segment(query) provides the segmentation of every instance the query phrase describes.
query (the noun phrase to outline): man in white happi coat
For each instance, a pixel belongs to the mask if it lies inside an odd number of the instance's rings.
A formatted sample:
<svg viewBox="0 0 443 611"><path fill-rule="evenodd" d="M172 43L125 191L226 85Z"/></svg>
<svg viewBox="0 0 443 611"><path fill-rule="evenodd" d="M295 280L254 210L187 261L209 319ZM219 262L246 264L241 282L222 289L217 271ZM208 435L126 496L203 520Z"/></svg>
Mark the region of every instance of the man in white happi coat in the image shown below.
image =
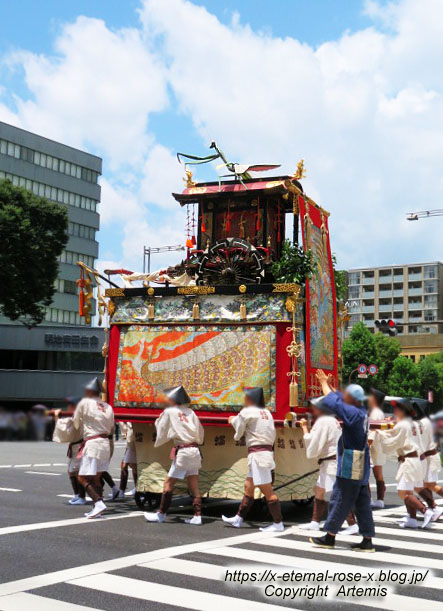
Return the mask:
<svg viewBox="0 0 443 611"><path fill-rule="evenodd" d="M93 509L84 515L88 518L95 518L103 513L107 508L103 501L101 475L108 470L112 452L112 443L114 428L114 414L110 405L100 399L102 388L99 378L94 378L85 387L85 396L78 404L74 413L73 420L74 427L80 432L83 440L77 455L80 460L78 479L94 502Z"/></svg>
<svg viewBox="0 0 443 611"><path fill-rule="evenodd" d="M316 459L319 466L319 475L315 486L313 512L311 522L299 526L304 530L318 530L322 519L326 513L327 503L324 496L332 490L336 478L337 464L337 444L341 434L341 428L335 417L328 412L323 403L323 397L317 397L310 400L313 415L316 419L314 424L309 431L307 419L303 418L299 421L303 431L307 459Z"/></svg>
<svg viewBox="0 0 443 611"><path fill-rule="evenodd" d="M134 488L130 493L135 494L137 482L137 464L136 451L135 436L132 424L130 421L125 423L120 423L123 435L126 440L125 452L121 464L120 484L118 489L110 494L108 498L115 499L120 499L124 498L129 476L129 468L131 468L134 482Z"/></svg>
<svg viewBox="0 0 443 611"><path fill-rule="evenodd" d="M245 389L245 406L235 417L230 417L229 421L235 430L234 439L238 442L244 435L248 451L248 463L249 471L245 482L244 495L236 515L231 517L222 516L223 521L234 527L240 528L254 502L254 491L257 486L266 498L273 523L265 528L259 528L263 531L283 531L284 527L282 517L280 501L272 486L272 472L275 468L273 445L276 437L274 421L272 415L265 405L264 393L261 387Z"/></svg>
<svg viewBox="0 0 443 611"><path fill-rule="evenodd" d="M434 438L432 424L427 415L428 405L428 401L423 399L411 399L409 400L415 412L412 423L412 431L414 439L419 447L420 459L422 468L423 480L423 487L415 490L433 512L432 522L438 520L443 513L443 508L438 507L433 497L432 493L436 485L440 468L440 456Z"/></svg>
<svg viewBox="0 0 443 611"><path fill-rule="evenodd" d="M387 430L376 430L376 437L383 451L387 454L396 454L398 462L398 468L396 478L398 495L404 502L408 513L407 517L399 521L399 525L403 528L418 528L417 511L424 514L422 528L426 528L433 518L433 510L426 507L418 497L414 495L414 491L423 489L423 475L417 439L412 433L413 424L412 417L416 414L409 401L405 399L394 401L394 414L397 421L393 429Z"/></svg>
<svg viewBox="0 0 443 611"><path fill-rule="evenodd" d="M386 456L382 450L379 442L375 434L375 430L368 432L368 440L370 444L370 454L372 470L376 481L376 490L377 498L375 501L371 500L372 507L377 508L384 508L384 499L386 488L383 473L383 467L386 463ZM385 397L383 392L375 388L371 388L368 398L368 413L370 422L376 422L384 420L385 416L382 408Z"/></svg>
<svg viewBox="0 0 443 611"><path fill-rule="evenodd" d="M193 517L185 520L187 524L202 525L201 508L201 495L199 489L198 476L202 461L201 454L199 446L203 444L204 438L204 431L199 419L190 406L191 399L182 385L171 390L167 394L168 407L166 407L159 418L155 421L156 431L155 447L158 447L170 441L174 442L171 454L172 463L164 484L159 510L155 513L145 512L145 519L150 522L164 522L172 500L174 487L177 479L183 480L187 478L188 487L193 497Z"/></svg>

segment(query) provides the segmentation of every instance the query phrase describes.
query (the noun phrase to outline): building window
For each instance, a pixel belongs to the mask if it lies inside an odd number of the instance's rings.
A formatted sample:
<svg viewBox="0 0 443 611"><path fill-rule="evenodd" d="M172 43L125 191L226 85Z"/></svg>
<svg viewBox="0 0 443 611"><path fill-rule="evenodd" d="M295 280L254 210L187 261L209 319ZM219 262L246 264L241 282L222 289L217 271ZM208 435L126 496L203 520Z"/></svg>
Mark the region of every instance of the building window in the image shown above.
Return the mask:
<svg viewBox="0 0 443 611"><path fill-rule="evenodd" d="M349 285L355 285L360 284L360 272L350 272L348 277L349 279Z"/></svg>
<svg viewBox="0 0 443 611"><path fill-rule="evenodd" d="M90 198L86 198L62 189L57 189L36 181L26 180L26 185L20 185L20 181L24 179L2 171L0 171L0 178L7 179L11 181L16 186L25 186L26 189L31 190L37 195L65 204L83 208L96 212L98 203L97 201Z"/></svg>
<svg viewBox="0 0 443 611"><path fill-rule="evenodd" d="M96 172L78 165L54 157L2 139L0 139L0 153L5 154L54 171L64 173L73 177L81 179L88 182L97 183L99 174Z"/></svg>
<svg viewBox="0 0 443 611"><path fill-rule="evenodd" d="M424 269L424 278L427 279L436 279L437 277L437 268L436 264L431 266L425 266Z"/></svg>

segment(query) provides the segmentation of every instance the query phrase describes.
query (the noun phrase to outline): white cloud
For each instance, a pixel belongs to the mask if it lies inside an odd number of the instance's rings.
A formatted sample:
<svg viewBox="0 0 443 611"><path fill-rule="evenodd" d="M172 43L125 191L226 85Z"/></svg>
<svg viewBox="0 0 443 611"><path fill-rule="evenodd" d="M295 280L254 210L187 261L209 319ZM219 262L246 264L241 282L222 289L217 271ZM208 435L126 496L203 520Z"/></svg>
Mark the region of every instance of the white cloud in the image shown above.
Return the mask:
<svg viewBox="0 0 443 611"><path fill-rule="evenodd" d="M443 85L439 60L443 54L443 3L439 0L399 0L388 4L368 0L364 10L374 21L373 27L343 35L314 48L291 37L277 38L267 31L256 33L236 14L229 25L223 24L206 9L185 0L143 0L140 11L140 27L112 31L100 20L80 17L60 30L52 57L18 51L9 60L12 65L23 68L30 95L27 99L16 98L16 115L0 104L0 118L31 130L103 154L105 173L101 210L103 233L119 230L121 239L115 258L127 266L140 269L142 246L183 242L183 215L169 192L182 188L181 171L171 150L163 145L160 133L153 133L152 113L169 111L168 88L172 90L178 109L193 126L204 147L214 138L233 162L281 162L283 171L293 171L299 158L305 157L308 173L304 188L330 212L332 244L343 267L440 258L441 254L440 232L436 231L438 220L408 223L403 219L406 211L441 207L443 180L440 167L443 154ZM164 260L172 262L180 257L173 255Z"/></svg>
<svg viewBox="0 0 443 611"><path fill-rule="evenodd" d="M237 20L230 26L222 24L204 8L183 0L145 0L142 19L147 35L156 37L168 67L168 80L184 112L190 115L204 142L215 136L232 160L249 162L282 161L285 170L293 170L298 159L305 156L308 172L306 191L318 194L319 202L332 212L331 231L333 245L343 266L387 263L394 258L403 260L437 258L441 255L440 237L429 225L421 224L412 228L403 221L405 211L426 207L439 207L442 185L439 167L443 152L442 122L443 106L439 59L443 52L443 4L438 0L406 0L381 7L377 2L367 3L366 11L378 19L383 19L382 30L373 27L326 42L315 49L290 37L283 39L252 31ZM413 235L417 246L413 250L407 242Z"/></svg>
<svg viewBox="0 0 443 611"><path fill-rule="evenodd" d="M164 109L168 103L162 67L158 65L155 57L143 42L141 32L135 28L112 31L101 20L83 17L78 17L74 23L64 26L55 42L55 55L48 57L23 51L17 52L9 57L9 65L23 67L26 84L33 95L32 99L24 100L17 98L17 113L26 129L34 129L38 126L39 131L49 137L62 140L75 146L91 147L106 154L106 161L113 169L125 164L138 165L142 159L150 140L147 130L149 113Z"/></svg>

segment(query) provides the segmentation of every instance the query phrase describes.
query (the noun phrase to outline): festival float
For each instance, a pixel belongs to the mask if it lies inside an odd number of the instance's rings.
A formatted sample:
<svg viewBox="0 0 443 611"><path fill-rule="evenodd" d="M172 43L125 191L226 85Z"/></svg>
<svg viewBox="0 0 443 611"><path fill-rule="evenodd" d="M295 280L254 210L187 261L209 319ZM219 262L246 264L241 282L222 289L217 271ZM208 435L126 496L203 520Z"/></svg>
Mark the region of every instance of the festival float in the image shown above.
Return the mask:
<svg viewBox="0 0 443 611"><path fill-rule="evenodd" d="M267 405L275 421L277 432L275 447L275 485L282 500L305 501L312 498L318 464L307 459L302 434L296 419L307 412L308 398L322 394L315 375L319 367L329 374L333 385L338 386L338 348L336 299L328 222L329 213L305 194L301 182L305 174L302 160L295 174L263 178L262 173L277 169L279 165L242 165L229 162L214 142L209 156L176 155L184 166L186 187L182 192L172 194L178 205L187 209L186 256L178 265L152 273L133 273L129 270L105 270L112 287L103 291L100 284L101 275L80 263L80 314L90 316L93 277L97 282L99 312L109 317L105 350L106 399L113 407L117 420L134 422L139 476L136 499L140 507L160 493L170 464L168 447L155 448L155 420L163 408L164 389L183 384L192 398L192 406L205 428L200 486L203 494L214 499L241 499L247 469L247 456L244 441L235 442L228 419L243 407L244 387L263 386ZM225 174L212 182L194 182L191 166L218 161ZM310 269L306 276L303 266L293 275L289 255L292 251ZM109 278L119 273L124 286L118 286ZM344 323L346 311L338 314Z"/></svg>

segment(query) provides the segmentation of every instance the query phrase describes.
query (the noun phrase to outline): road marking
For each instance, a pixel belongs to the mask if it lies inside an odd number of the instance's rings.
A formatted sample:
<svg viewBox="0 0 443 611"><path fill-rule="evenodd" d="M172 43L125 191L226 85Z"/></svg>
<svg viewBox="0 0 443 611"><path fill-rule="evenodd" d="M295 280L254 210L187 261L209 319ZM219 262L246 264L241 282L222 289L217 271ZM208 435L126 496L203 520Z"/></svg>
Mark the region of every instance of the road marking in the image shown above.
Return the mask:
<svg viewBox="0 0 443 611"><path fill-rule="evenodd" d="M331 564L326 561L320 561L304 558L306 559L272 553L262 552L240 548L224 547L219 547L221 548L208 550L205 552L216 556L220 555L231 559L235 558L263 563L269 566L274 565L294 568L294 563L298 561L304 563L301 568L305 568L309 565L309 569L316 567L321 567L323 571L327 568L331 569ZM381 601L378 599L373 600L369 598L358 599L354 597L347 599L339 599L341 603L348 603L356 605L361 605L374 607L385 610L398 611L416 611L423 606L423 599L414 598L409 596L397 595L390 592L388 596ZM426 600L426 611L441 611L441 601L436 601ZM337 567L339 571L347 566L354 572L358 569L358 565L345 565L338 562ZM371 554L371 561L376 554ZM419 587L423 587L423 582Z"/></svg>
<svg viewBox="0 0 443 611"><path fill-rule="evenodd" d="M368 556L366 560L377 563L387 563L391 565L396 564L428 568L441 569L441 558L438 559L419 556L413 556L391 552L376 551ZM275 547L278 547L315 553L325 553L344 558L349 560L350 557L361 559L362 555L352 551L348 548L342 547L338 547L333 550L327 550L326 552L321 548L316 548L311 543L284 539L283 544L278 541L271 544ZM355 537L348 536L349 542L353 543L357 542ZM265 541L261 542L259 540L259 545L272 545ZM298 557L286 556L286 558L292 558L292 562L296 561ZM441 554L441 548L437 553ZM375 544L377 549L377 540ZM339 566L343 566L341 562ZM311 563L311 558L308 562Z"/></svg>
<svg viewBox="0 0 443 611"><path fill-rule="evenodd" d="M50 463L36 463L31 466L33 467L44 467L55 466Z"/></svg>
<svg viewBox="0 0 443 611"><path fill-rule="evenodd" d="M22 490L20 489L10 488L6 488L0 487L0 491L13 492L22 492Z"/></svg>
<svg viewBox="0 0 443 611"><path fill-rule="evenodd" d="M140 564L138 566L149 569L169 572L177 574L192 576L214 580L223 580L226 571L229 567L203 562L193 561L175 558L168 558Z"/></svg>
<svg viewBox="0 0 443 611"><path fill-rule="evenodd" d="M65 498L69 498L69 499L73 498L73 495L71 494L58 494L57 497ZM86 501L92 501L92 499L88 496L86 496Z"/></svg>
<svg viewBox="0 0 443 611"><path fill-rule="evenodd" d="M14 468L28 468L32 466L31 464L17 464L19 465L14 465Z"/></svg>
<svg viewBox="0 0 443 611"><path fill-rule="evenodd" d="M425 530L432 531L443 531L443 523L433 522L431 526ZM380 520L381 523L387 523L398 524L398 518L385 517ZM416 529L408 529L420 534L422 530L421 527L421 523L419 520L419 527ZM404 530L399 527L399 534ZM377 525L378 520L374 520Z"/></svg>
<svg viewBox="0 0 443 611"><path fill-rule="evenodd" d="M438 534L433 528L420 529L419 535L416 530L406 529L400 529L399 525L391 527L386 526L384 527L377 524L376 527L376 542L377 540L378 534L393 535L401 537L413 538L417 541L417 537L421 540L432 540L435 542L443 539L442 535Z"/></svg>
<svg viewBox="0 0 443 611"><path fill-rule="evenodd" d="M0 465L0 468L12 468L12 465Z"/></svg>
<svg viewBox="0 0 443 611"><path fill-rule="evenodd" d="M52 466L63 466L63 467L67 466L67 463L53 463ZM34 466L36 466L35 464Z"/></svg>
<svg viewBox="0 0 443 611"><path fill-rule="evenodd" d="M49 472L30 471L25 471L26 474L48 475L53 476L58 476L62 475L61 473Z"/></svg>
<svg viewBox="0 0 443 611"><path fill-rule="evenodd" d="M91 609L97 609L97 607L87 607L62 601L55 599L40 596L23 592L4 597L1 599L1 607L2 611L22 611L25 609L33 609L33 611L80 611L84 610L91 611Z"/></svg>
<svg viewBox="0 0 443 611"><path fill-rule="evenodd" d="M0 528L0 536L24 532L48 529L81 524L93 524L97 522L95 520L83 517L79 518L75 518L57 521L19 525ZM100 519L100 522L134 517L141 516L143 512L135 511L134 512L126 513L122 515L111 515L108 517L105 516Z"/></svg>
<svg viewBox="0 0 443 611"><path fill-rule="evenodd" d="M281 606L260 602L256 602L224 595L203 592L195 590L143 581L136 579L106 573L96 576L91 576L68 582L70 584L114 594L128 596L142 600L177 606L198 611L205 611L209 608L233 608L243 611L281 611Z"/></svg>
<svg viewBox="0 0 443 611"><path fill-rule="evenodd" d="M166 571L172 573L213 580L224 581L226 571L231 568L227 566L207 563L199 561L192 561L175 558L170 558L142 564L138 566L152 570ZM354 574L358 569L358 565L338 563L335 564L327 561L320 561L313 559L309 559L309 571L314 570L321 572L328 570L333 573L335 565L338 572L347 571ZM308 559L290 556L292 560L287 566L281 562L277 563L283 567L290 570L298 570L302 571L306 570L306 562ZM443 579L429 576L424 583L420 583L420 587L425 587L439 589L443 588ZM248 582L248 586L262 586L264 582L255 581L257 582ZM254 564L248 568L253 571L259 570ZM253 560L265 563L258 557ZM281 556L286 559L289 556ZM242 569L247 569L243 565ZM365 568L371 570L369 566ZM233 583L234 588L237 584Z"/></svg>
<svg viewBox="0 0 443 611"><path fill-rule="evenodd" d="M15 593L64 582L92 575L96 575L108 571L114 571L150 561L197 552L205 552L209 549L229 545L234 545L253 542L259 539L278 537L285 533L267 533L256 532L248 534L208 541L199 542L160 549L128 556L113 559L96 563L53 572L0 584L0 597ZM94 520L81 519L62 521L71 523L88 522L94 523ZM162 528L162 525L154 524L151 528ZM148 533L150 528L147 524L145 533ZM63 525L59 521L56 525ZM128 515L119 517L130 517ZM102 521L107 519L103 517Z"/></svg>
<svg viewBox="0 0 443 611"><path fill-rule="evenodd" d="M416 542L383 538L379 538L376 531L376 536L374 539L376 545L387 546L394 548L400 548L408 551L424 553L433 553L440 554L442 550L441 544L433 545L419 542L421 533L416 533ZM340 532L337 536L337 543L342 541L350 543L354 543L359 541L359 538L354 535L340 535ZM312 531L297 530L293 527L293 532L299 536L308 537L312 537ZM292 547L296 548L298 541L290 539L285 539L288 543L287 547ZM443 539L440 535L436 534L435 543L439 543ZM404 530L399 528L399 536ZM315 532L314 536L320 535L320 532Z"/></svg>

